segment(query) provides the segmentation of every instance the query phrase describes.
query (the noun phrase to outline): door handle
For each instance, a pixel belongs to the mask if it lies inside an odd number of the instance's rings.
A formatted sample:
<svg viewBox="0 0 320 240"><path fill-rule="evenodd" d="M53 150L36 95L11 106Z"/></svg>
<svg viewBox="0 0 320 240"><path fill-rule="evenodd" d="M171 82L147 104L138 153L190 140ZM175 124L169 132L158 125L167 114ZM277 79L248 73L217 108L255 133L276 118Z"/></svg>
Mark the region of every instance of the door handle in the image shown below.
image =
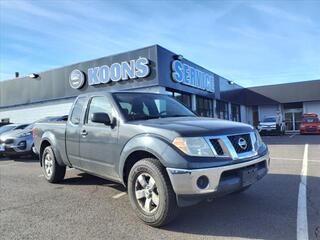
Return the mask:
<svg viewBox="0 0 320 240"><path fill-rule="evenodd" d="M81 131L81 135L84 137L88 135L88 133L85 129Z"/></svg>

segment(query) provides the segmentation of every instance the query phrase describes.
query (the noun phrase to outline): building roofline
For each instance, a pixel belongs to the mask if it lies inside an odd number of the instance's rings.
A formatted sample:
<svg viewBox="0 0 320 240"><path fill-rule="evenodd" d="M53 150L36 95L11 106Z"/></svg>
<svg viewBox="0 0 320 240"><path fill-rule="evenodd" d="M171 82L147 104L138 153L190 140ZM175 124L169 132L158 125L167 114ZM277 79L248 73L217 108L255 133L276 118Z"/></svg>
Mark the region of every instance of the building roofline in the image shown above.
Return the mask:
<svg viewBox="0 0 320 240"><path fill-rule="evenodd" d="M316 82L320 81L320 79L315 79L313 80L306 80L293 82L281 83L277 84L265 85L260 85L256 86L248 87L248 89L256 88L269 87L279 86L288 85L300 84L307 83Z"/></svg>
<svg viewBox="0 0 320 240"><path fill-rule="evenodd" d="M127 51L123 51L118 53L116 53L109 55L100 57L74 63L58 67L48 69L40 72L36 71L30 71L30 73L34 72L35 73L39 74L39 75L44 73L47 72L61 69L75 65L86 63L92 61L97 61L103 59L103 58L112 57L130 52L132 52L142 50L147 48L158 47L158 46L163 48L163 47L157 44L153 44L153 45L148 46L135 49ZM2 82L10 81L16 79L22 79L28 77L28 75L24 76L23 76L16 78L12 78L8 79L0 80Z"/></svg>

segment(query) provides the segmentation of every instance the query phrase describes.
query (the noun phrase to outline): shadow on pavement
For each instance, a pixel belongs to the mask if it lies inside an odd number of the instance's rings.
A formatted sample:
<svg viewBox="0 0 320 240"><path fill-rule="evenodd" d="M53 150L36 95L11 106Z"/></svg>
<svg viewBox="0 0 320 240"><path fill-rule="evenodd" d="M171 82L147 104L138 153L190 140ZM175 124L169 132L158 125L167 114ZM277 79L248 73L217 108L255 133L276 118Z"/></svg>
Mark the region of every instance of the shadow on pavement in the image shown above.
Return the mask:
<svg viewBox="0 0 320 240"><path fill-rule="evenodd" d="M39 161L36 157L32 156L11 156L13 157L7 156L9 157L2 156L1 158L0 156L0 161L7 161L24 162L39 162Z"/></svg>
<svg viewBox="0 0 320 240"><path fill-rule="evenodd" d="M120 184L94 176L83 172L81 172L75 177L67 178L63 180L60 184L61 185L104 185L108 187L111 187L120 191L126 191L125 187Z"/></svg>
<svg viewBox="0 0 320 240"><path fill-rule="evenodd" d="M182 209L179 216L170 224L161 229L170 232L184 233L196 235L200 238L206 236L237 237L255 239L296 239L296 230L298 191L300 180L300 175L270 174L259 182L255 184L245 192L238 194L234 194L214 199L210 202L204 202L195 206ZM320 205L318 201L320 197L320 177L308 177L308 189L313 192L308 197L309 239L316 239L317 228L320 228ZM67 178L60 185L100 185L113 188L122 191L126 191L122 185L84 173L79 173L75 177ZM157 232L157 229L152 228L148 230ZM127 197L124 201L128 201Z"/></svg>

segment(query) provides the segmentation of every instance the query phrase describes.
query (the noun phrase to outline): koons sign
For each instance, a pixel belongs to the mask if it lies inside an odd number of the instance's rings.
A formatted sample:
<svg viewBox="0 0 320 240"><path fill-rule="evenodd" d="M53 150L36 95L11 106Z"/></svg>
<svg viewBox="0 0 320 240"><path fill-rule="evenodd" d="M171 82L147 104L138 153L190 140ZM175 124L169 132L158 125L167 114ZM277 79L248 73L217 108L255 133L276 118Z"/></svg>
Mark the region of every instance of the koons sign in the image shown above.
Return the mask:
<svg viewBox="0 0 320 240"><path fill-rule="evenodd" d="M88 84L91 85L103 84L108 83L112 81L115 82L123 80L135 79L136 78L143 78L148 76L150 72L149 61L147 58L140 58L127 62L126 61L119 63L114 63L110 66L104 65L99 67L89 68L88 71Z"/></svg>
<svg viewBox="0 0 320 240"><path fill-rule="evenodd" d="M109 66L105 65L97 67L89 68L87 77L88 79L88 85L93 86L91 85L105 84L111 82L125 81L126 80L147 77L150 73L149 59L142 57L135 60L131 60L128 62L125 61L120 63L114 63ZM79 89L84 86L85 80L85 76L83 72L75 68L70 74L69 79L70 86L75 89Z"/></svg>
<svg viewBox="0 0 320 240"><path fill-rule="evenodd" d="M182 84L190 86L210 92L214 92L214 75L203 71L187 64L183 63L179 60L176 60L172 62L171 68L172 72L171 74L174 81Z"/></svg>

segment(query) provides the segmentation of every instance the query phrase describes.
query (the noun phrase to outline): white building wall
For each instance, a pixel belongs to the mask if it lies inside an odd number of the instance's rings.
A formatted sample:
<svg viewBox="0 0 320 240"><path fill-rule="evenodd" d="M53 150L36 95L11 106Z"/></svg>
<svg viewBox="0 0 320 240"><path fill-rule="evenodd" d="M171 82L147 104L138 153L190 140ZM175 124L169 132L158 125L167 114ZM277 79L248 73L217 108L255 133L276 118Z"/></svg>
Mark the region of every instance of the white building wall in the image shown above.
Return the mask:
<svg viewBox="0 0 320 240"><path fill-rule="evenodd" d="M315 101L311 102L304 102L303 105L303 112L305 113L310 112L314 112L318 114L320 117L320 101Z"/></svg>
<svg viewBox="0 0 320 240"><path fill-rule="evenodd" d="M52 116L68 115L75 98L70 98L72 99L59 100L47 102L43 103L31 104L20 106L0 109L0 120L9 118L10 122L17 123L30 123L45 117ZM152 87L130 90L132 91L143 92L165 93L165 87L156 86Z"/></svg>
<svg viewBox="0 0 320 240"><path fill-rule="evenodd" d="M14 107L8 108L0 109L0 119L10 118L10 122L17 123L30 123L45 117L52 116L56 116L65 115L69 114L69 112L73 103L74 99L69 99L65 100L61 100L53 101L42 103L32 104Z"/></svg>
<svg viewBox="0 0 320 240"><path fill-rule="evenodd" d="M240 112L241 122L246 123L247 123L248 119L247 118L247 109L246 111L247 107L243 105L241 105L240 108Z"/></svg>
<svg viewBox="0 0 320 240"><path fill-rule="evenodd" d="M262 121L265 117L270 116L276 116L277 114L278 109L279 111L279 106L277 105L267 105L263 106L259 106L258 110L259 112L259 121Z"/></svg>
<svg viewBox="0 0 320 240"><path fill-rule="evenodd" d="M246 123L250 124L251 125L254 123L252 122L253 120L253 116L252 107L246 107Z"/></svg>

